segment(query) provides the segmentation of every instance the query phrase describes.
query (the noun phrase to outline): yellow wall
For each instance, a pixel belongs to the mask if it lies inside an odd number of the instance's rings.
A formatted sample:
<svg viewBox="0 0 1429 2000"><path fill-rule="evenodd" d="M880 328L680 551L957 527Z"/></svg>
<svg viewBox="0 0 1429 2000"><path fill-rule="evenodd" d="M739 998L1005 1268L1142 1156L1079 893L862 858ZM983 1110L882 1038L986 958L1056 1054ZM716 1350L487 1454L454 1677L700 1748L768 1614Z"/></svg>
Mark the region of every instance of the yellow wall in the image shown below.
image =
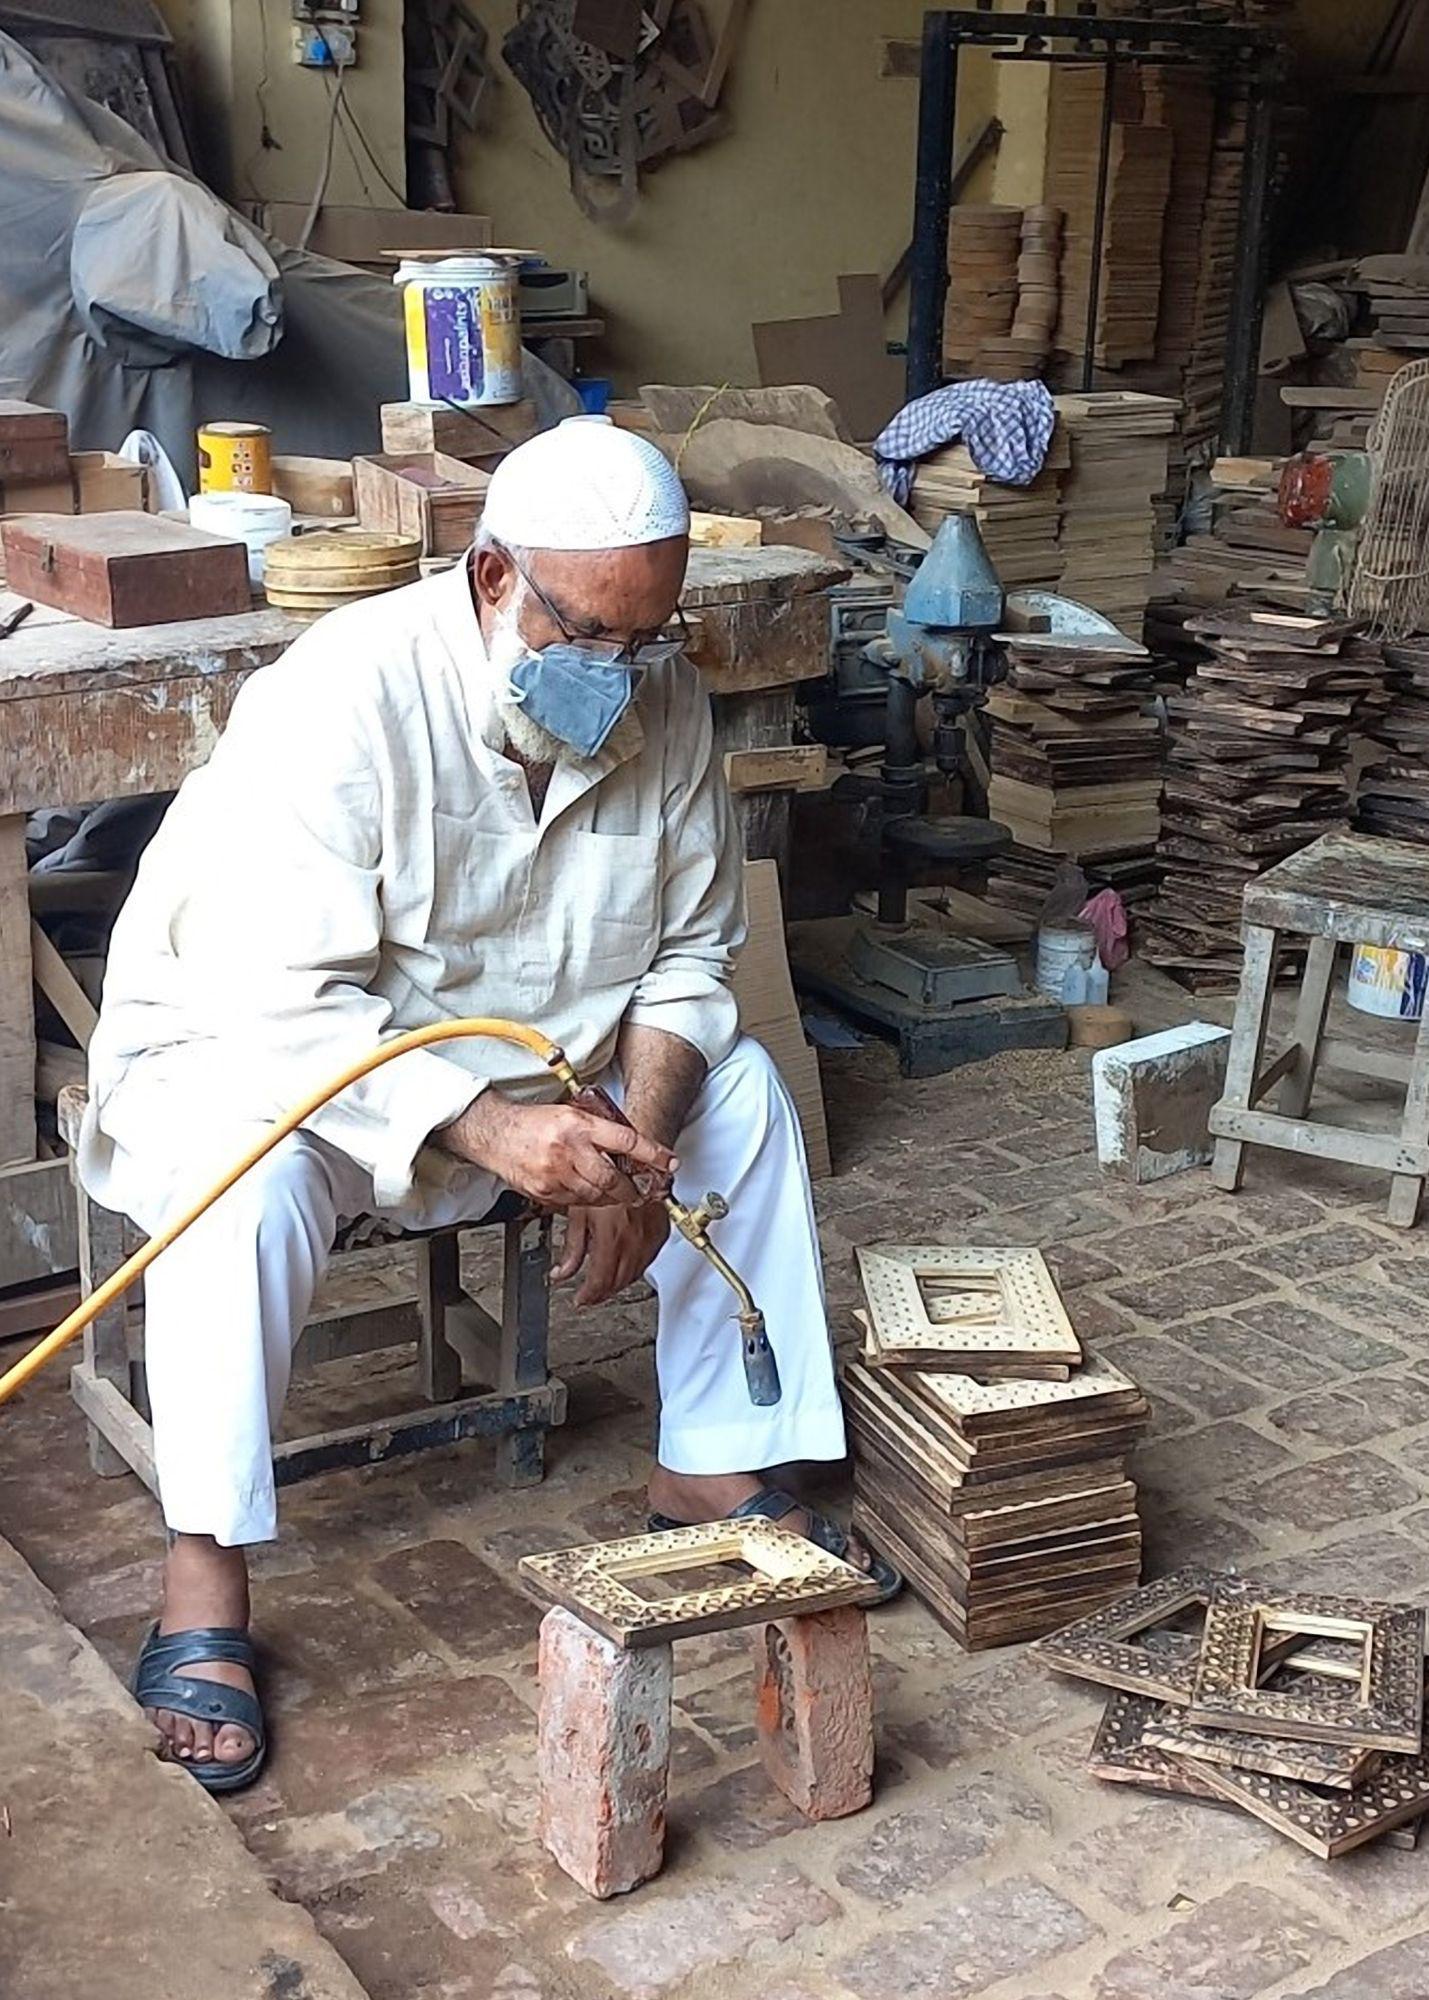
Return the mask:
<svg viewBox="0 0 1429 2000"><path fill-rule="evenodd" d="M291 53L290 0L160 0L175 39L194 112L194 137L204 175L230 200L309 201L318 180L331 110L330 75L295 65ZM402 24L403 0L364 0L359 31L359 62L346 76L343 91L379 163L398 191L404 187ZM356 141L340 126L336 133L328 192L330 202L399 206ZM276 147L264 146L264 109Z"/></svg>
<svg viewBox="0 0 1429 2000"><path fill-rule="evenodd" d="M554 262L589 269L592 298L608 320L607 342L584 360L628 387L642 380L755 382L751 326L754 321L834 311L838 274L891 270L911 229L917 86L913 79L883 77L883 39L920 34L923 0L753 0L724 92L729 133L644 175L637 212L627 226L614 228L586 220L570 194L566 167L541 132L524 91L500 64L487 129L461 143L456 176L461 206L493 216L497 241L538 248ZM1027 66L994 65L977 53L962 58L960 136L974 130L992 108L995 89L1029 105L1029 131L1007 141L995 175L985 165L974 193L1023 200L1040 199L1040 83ZM486 0L482 13L497 46L515 17L515 0ZM900 333L906 319L906 299L895 302L889 332Z"/></svg>
<svg viewBox="0 0 1429 2000"><path fill-rule="evenodd" d="M885 37L918 38L924 0L753 0L724 92L728 134L645 175L633 221L618 229L586 220L570 193L565 164L543 136L524 92L499 57L500 42L516 16L515 0L481 0L496 72L479 133L460 138L455 177L461 207L492 216L498 242L531 246L557 262L589 269L593 300L608 322L607 339L581 356L588 372L611 372L623 388L651 379L754 382L753 321L834 311L840 273L889 272L907 242L912 218L917 83L883 75ZM160 0L180 49L205 174L230 200L308 200L318 176L329 109L328 80L291 63L289 0ZM1039 201L1047 76L1037 65L996 63L972 50L961 60L959 143L995 110L1007 127L998 156L980 168L969 198ZM346 93L385 171L402 187L401 0L363 0L359 66L347 77ZM392 202L373 168L339 130L327 198L335 202ZM889 313L889 337L901 337L906 325L906 290ZM277 150L263 147L260 90Z"/></svg>

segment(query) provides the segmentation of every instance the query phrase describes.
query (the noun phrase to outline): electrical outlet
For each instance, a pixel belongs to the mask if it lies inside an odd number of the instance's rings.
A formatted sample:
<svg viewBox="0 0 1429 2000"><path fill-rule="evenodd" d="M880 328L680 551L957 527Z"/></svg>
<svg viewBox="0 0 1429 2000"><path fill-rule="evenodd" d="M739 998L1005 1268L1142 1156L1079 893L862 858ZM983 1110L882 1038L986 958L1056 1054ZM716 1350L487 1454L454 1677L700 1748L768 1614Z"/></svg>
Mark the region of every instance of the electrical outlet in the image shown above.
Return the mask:
<svg viewBox="0 0 1429 2000"><path fill-rule="evenodd" d="M318 69L337 70L353 67L357 60L357 29L330 21L314 22L295 21L293 25L292 58L296 65Z"/></svg>

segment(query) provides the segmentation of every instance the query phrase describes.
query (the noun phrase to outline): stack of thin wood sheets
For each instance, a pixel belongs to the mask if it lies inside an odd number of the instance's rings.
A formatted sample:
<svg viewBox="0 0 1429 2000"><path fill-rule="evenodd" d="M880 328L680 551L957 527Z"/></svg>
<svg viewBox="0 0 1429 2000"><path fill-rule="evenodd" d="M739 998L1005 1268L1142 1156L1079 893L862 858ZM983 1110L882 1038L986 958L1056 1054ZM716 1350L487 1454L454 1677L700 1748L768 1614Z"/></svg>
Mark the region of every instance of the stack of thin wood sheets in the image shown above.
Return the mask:
<svg viewBox="0 0 1429 2000"><path fill-rule="evenodd" d="M1112 125L1093 350L1097 365L1115 367L1132 360L1151 360L1155 354L1161 285L1163 232L1171 183L1173 140L1170 131L1149 122L1140 68L1125 66L1114 72ZM1064 210L1060 314L1055 345L1064 354L1084 353L1092 280L1102 108L1108 73L1102 65L1056 64L1051 69L1045 200Z"/></svg>
<svg viewBox="0 0 1429 2000"><path fill-rule="evenodd" d="M1114 1367L1084 1354L1039 1252L878 1244L857 1253L867 1302L865 1354L844 1370L845 1401L853 1449L856 1530L900 1567L935 1617L970 1651L1030 1639L1125 1593L1139 1577L1141 1542L1136 1490L1126 1471L1126 1455L1148 1422L1148 1404L1135 1383Z"/></svg>
<svg viewBox="0 0 1429 2000"><path fill-rule="evenodd" d="M1375 754L1360 775L1354 824L1363 832L1429 844L1429 638L1418 636L1384 646L1389 702L1370 728Z"/></svg>
<svg viewBox="0 0 1429 2000"><path fill-rule="evenodd" d="M1110 1694L1088 1761L1097 1778L1240 1809L1326 1861L1380 1838L1412 1847L1429 1806L1429 1756L1424 1755L1424 1614L1420 1607L1277 1591L1250 1579L1190 1567L1163 1578L1038 1642L1033 1654L1053 1669L1104 1686Z"/></svg>
<svg viewBox="0 0 1429 2000"><path fill-rule="evenodd" d="M948 282L943 333L943 359L949 374L979 375L983 342L989 340L1007 341L1018 301L1018 265L1023 214L1020 208L990 204L958 204L951 213L948 232Z"/></svg>
<svg viewBox="0 0 1429 2000"><path fill-rule="evenodd" d="M1345 620L1230 608L1191 619L1185 629L1209 649L1180 697L1172 698L1159 853L1163 869L1162 889L1141 923L1142 954L1195 989L1235 986L1241 963L1241 901L1247 882L1348 818L1352 737L1370 726L1384 702L1382 651Z"/></svg>
<svg viewBox="0 0 1429 2000"><path fill-rule="evenodd" d="M999 483L978 469L965 445L946 446L919 461L908 506L919 524L933 536L949 514L964 513L976 520L987 552L1005 590L1033 586L1059 589L1064 561L1058 545L1062 477L1070 462L1066 433L1059 426L1054 432L1042 470L1027 486Z"/></svg>
<svg viewBox="0 0 1429 2000"><path fill-rule="evenodd" d="M1380 255L1363 259L1356 267L1354 286L1364 296L1375 347L1390 356L1380 366L1379 373L1393 372L1397 366L1429 350L1429 259L1421 256Z"/></svg>
<svg viewBox="0 0 1429 2000"><path fill-rule="evenodd" d="M1059 421L1069 436L1070 466L1063 478L1059 544L1063 558L1061 592L1107 615L1126 635L1139 640L1157 554L1155 499L1167 486L1168 445L1180 410L1176 399L1116 390L1061 395L1056 399Z"/></svg>
<svg viewBox="0 0 1429 2000"><path fill-rule="evenodd" d="M1051 635L1026 635L1007 642L1007 679L989 692L985 711L991 723L989 809L991 818L1009 827L1017 845L1051 855L1075 857L1151 853L1158 837L1162 731L1154 714L1143 712L1154 683L1145 651L1124 641L1125 651Z"/></svg>

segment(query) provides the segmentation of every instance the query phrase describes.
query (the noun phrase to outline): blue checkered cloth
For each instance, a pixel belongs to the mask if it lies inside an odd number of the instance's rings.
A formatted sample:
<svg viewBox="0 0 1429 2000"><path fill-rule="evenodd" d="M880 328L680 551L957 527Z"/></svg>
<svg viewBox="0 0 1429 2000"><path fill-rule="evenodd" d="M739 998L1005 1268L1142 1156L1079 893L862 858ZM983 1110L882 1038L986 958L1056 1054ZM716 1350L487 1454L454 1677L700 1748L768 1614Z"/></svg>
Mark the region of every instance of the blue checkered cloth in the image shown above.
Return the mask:
<svg viewBox="0 0 1429 2000"><path fill-rule="evenodd" d="M1055 409L1052 397L1041 380L1004 383L975 379L938 389L904 406L875 440L873 448L882 485L900 505L907 505L918 460L961 437L977 469L997 482L1026 487L1042 469L1054 427Z"/></svg>

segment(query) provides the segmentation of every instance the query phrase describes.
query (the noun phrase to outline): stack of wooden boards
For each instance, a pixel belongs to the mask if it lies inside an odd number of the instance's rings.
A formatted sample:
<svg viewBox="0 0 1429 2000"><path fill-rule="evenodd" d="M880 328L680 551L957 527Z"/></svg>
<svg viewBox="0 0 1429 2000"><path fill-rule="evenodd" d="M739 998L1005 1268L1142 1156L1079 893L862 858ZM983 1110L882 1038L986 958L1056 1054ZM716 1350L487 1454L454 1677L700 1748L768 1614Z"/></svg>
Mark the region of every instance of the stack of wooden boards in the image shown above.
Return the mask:
<svg viewBox="0 0 1429 2000"><path fill-rule="evenodd" d="M1112 127L1096 313L1091 345L1097 365L1110 367L1155 357L1161 289L1162 238L1172 175L1172 132L1149 121L1142 69L1124 66L1112 74ZM1107 71L1101 64L1057 64L1051 70L1045 197L1066 213L1056 347L1070 356L1085 352L1092 285L1098 167Z"/></svg>
<svg viewBox="0 0 1429 2000"><path fill-rule="evenodd" d="M1061 395L1056 400L1059 423L1069 438L1070 466L1063 478L1059 545L1063 556L1061 589L1066 594L1102 612L1131 637L1139 639L1157 550L1155 500L1166 488L1169 441L1180 409L1175 399L1122 390Z"/></svg>
<svg viewBox="0 0 1429 2000"><path fill-rule="evenodd" d="M949 281L943 325L943 360L948 374L978 377L984 373L984 342L1008 339L1017 305L1022 209L994 204L958 204L950 215L947 248Z"/></svg>
<svg viewBox="0 0 1429 2000"><path fill-rule="evenodd" d="M1241 899L1246 883L1347 817L1351 739L1384 703L1381 649L1345 620L1230 608L1192 618L1185 629L1208 649L1181 695L1171 700L1161 839L1162 887L1140 928L1143 955L1195 988L1234 986L1241 964Z"/></svg>
<svg viewBox="0 0 1429 2000"><path fill-rule="evenodd" d="M1097 1778L1237 1808L1325 1861L1387 1835L1394 1844L1413 1846L1429 1804L1429 1756L1424 1755L1424 1614L1420 1607L1279 1591L1242 1577L1186 1568L1041 1640L1032 1650L1045 1665L1110 1690L1088 1765Z"/></svg>
<svg viewBox="0 0 1429 2000"><path fill-rule="evenodd" d="M1283 461L1277 458L1220 457L1210 465L1211 517L1209 532L1195 532L1157 566L1143 629L1145 641L1159 659L1175 662L1180 670L1173 678L1181 680L1200 656L1201 648L1185 628L1200 610L1245 597L1291 609L1303 607L1309 593L1305 574L1313 540L1311 529L1286 525L1279 519L1278 491Z"/></svg>
<svg viewBox="0 0 1429 2000"><path fill-rule="evenodd" d="M1356 348L1358 372L1378 375L1390 373L1417 353L1429 352L1429 258L1409 255L1377 255L1359 261L1350 287L1361 295L1372 337L1371 343Z"/></svg>
<svg viewBox="0 0 1429 2000"><path fill-rule="evenodd" d="M1397 643L1385 643L1384 656L1388 701L1369 731L1377 753L1361 772L1356 800L1355 825L1363 832L1429 844L1429 638L1417 636Z"/></svg>
<svg viewBox="0 0 1429 2000"><path fill-rule="evenodd" d="M985 548L1004 588L1060 588L1064 561L1058 545L1061 511L1061 481L1070 460L1066 433L1060 425L1054 431L1042 470L1026 487L1002 484L979 471L965 445L946 446L919 461L908 506L918 524L933 536L950 513L970 514L977 522Z"/></svg>
<svg viewBox="0 0 1429 2000"><path fill-rule="evenodd" d="M989 814L1012 831L1015 844L1047 856L1150 855L1158 839L1162 733L1154 713L1144 712L1153 683L1145 651L1128 641L1116 650L1085 637L1028 634L1010 638L1006 648L1007 678L989 692L984 710L991 722Z"/></svg>
<svg viewBox="0 0 1429 2000"><path fill-rule="evenodd" d="M1148 1421L1148 1404L1135 1384L1111 1364L1085 1356L1038 1251L879 1244L857 1252L867 1304L865 1354L843 1371L854 1462L854 1528L902 1570L937 1619L969 1650L1026 1640L1122 1595L1139 1577L1141 1540L1135 1487L1126 1475L1126 1455Z"/></svg>
<svg viewBox="0 0 1429 2000"><path fill-rule="evenodd" d="M1050 353L1058 317L1060 297L1059 271L1062 245L1063 211L1051 204L1038 204L1023 209L1018 267L1018 297L1010 339L1032 364L1022 371L1028 375L1039 373Z"/></svg>

